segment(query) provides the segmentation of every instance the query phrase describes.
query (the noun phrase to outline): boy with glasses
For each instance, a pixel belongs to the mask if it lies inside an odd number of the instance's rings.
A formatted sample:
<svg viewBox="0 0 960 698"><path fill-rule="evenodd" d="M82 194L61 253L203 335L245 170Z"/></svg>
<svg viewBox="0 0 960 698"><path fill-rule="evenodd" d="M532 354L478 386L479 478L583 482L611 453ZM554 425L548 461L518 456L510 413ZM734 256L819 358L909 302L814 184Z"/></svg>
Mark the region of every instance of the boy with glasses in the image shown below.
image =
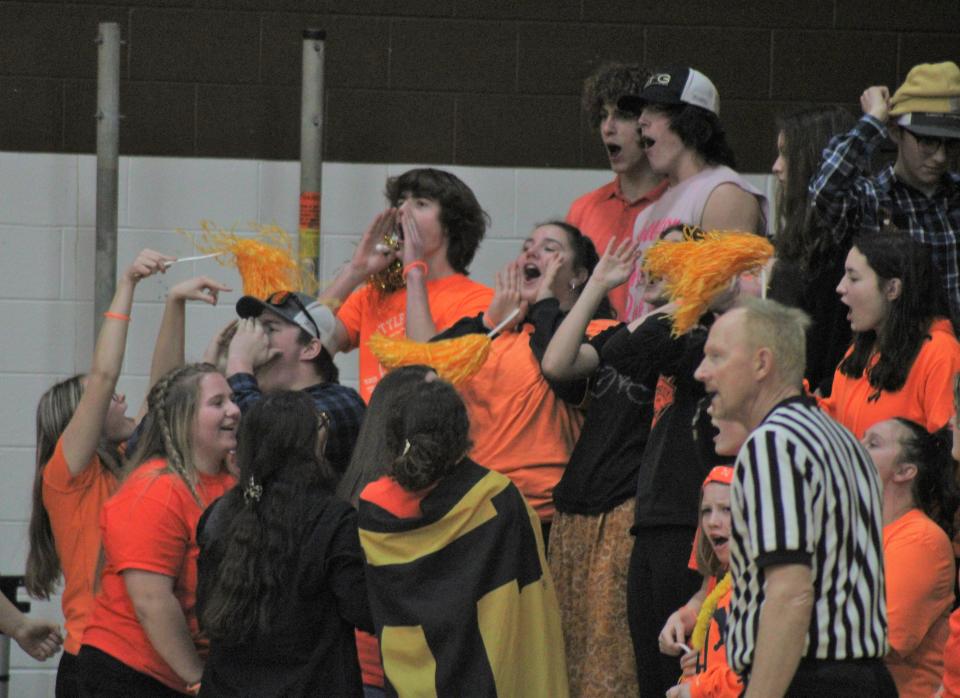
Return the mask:
<svg viewBox="0 0 960 698"><path fill-rule="evenodd" d="M811 200L826 226L832 228L838 241L863 231L878 231L888 222L907 232L930 251L949 301L954 329L960 329L960 264L958 260L960 225L960 173L951 169L960 154L960 69L953 61L935 64L921 64L911 69L904 82L891 98L887 86L868 87L859 98L864 115L851 131L833 139L827 148L819 171L810 183ZM870 159L886 133L898 147L896 162L874 175L869 174Z"/></svg>

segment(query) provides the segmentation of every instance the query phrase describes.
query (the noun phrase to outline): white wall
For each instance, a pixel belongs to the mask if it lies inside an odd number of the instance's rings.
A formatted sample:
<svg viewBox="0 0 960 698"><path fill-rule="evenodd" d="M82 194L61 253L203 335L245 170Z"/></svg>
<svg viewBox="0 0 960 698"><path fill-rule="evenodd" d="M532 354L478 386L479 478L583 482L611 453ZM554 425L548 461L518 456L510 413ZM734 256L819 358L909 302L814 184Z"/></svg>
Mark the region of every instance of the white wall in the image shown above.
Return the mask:
<svg viewBox="0 0 960 698"><path fill-rule="evenodd" d="M88 370L92 352L96 162L92 156L0 152L0 314L5 320L0 337L0 482L0 574L23 574L33 471L34 411L38 396L57 379ZM255 223L274 223L295 234L298 219L299 165L292 162L131 157L120 159L118 264L122 270L143 246L182 257L194 252L190 242L174 231L178 228L197 231L203 218L244 233ZM610 180L608 171L446 167L471 186L493 223L472 267L474 279L491 284L495 270L517 254L520 242L538 221L563 216L573 198ZM189 306L187 313L187 360L198 359L206 342L217 329L231 319L241 286L238 274L209 260L175 266L164 276L145 280L137 289L124 370L119 387L135 412L144 396L152 347L168 286L200 272L226 282L234 291L221 297L219 307ZM411 168L408 164L387 165L327 163L323 167L322 236L322 280L329 280L350 256L359 234L385 203L382 194L386 178ZM14 645L10 696L29 698L53 695L53 664L43 665L31 660ZM356 353L338 357L343 382L356 387ZM38 615L60 617L59 598L32 606ZM763 190L773 191L771 177L760 175L750 178Z"/></svg>

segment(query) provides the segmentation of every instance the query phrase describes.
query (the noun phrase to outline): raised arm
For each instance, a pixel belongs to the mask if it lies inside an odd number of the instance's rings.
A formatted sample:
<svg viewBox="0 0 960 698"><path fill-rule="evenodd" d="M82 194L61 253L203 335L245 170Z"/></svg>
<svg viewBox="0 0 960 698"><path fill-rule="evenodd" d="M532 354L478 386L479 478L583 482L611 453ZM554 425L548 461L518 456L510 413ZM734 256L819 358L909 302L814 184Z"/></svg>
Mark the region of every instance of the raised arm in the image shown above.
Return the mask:
<svg viewBox="0 0 960 698"><path fill-rule="evenodd" d="M95 348L91 369L85 380L83 394L74 413L63 434L63 451L68 468L72 476L77 476L88 466L100 441L107 413L121 372L135 287L140 280L158 272L163 273L166 269L166 263L175 259L150 250L146 249L140 252L132 264L119 278L114 296L102 324Z"/></svg>
<svg viewBox="0 0 960 698"><path fill-rule="evenodd" d="M359 286L369 277L388 267L397 257L397 252L382 246L384 238L394 230L397 219L397 209L389 208L377 215L362 236L350 262L343 267L332 282L318 294L318 299L341 303ZM335 352L346 350L349 346L347 330L338 319L332 342Z"/></svg>
<svg viewBox="0 0 960 698"><path fill-rule="evenodd" d="M411 339L423 342L428 341L438 333L431 314L426 282L429 271L423 257L423 245L419 230L412 214L404 208L399 215L399 222L404 232L403 251L404 276L406 281L406 336Z"/></svg>
<svg viewBox="0 0 960 698"><path fill-rule="evenodd" d="M612 289L627 281L635 266L640 254L640 247L628 238L615 247L615 240L611 240L577 300L552 337L541 361L541 369L546 377L553 380L568 380L587 377L597 369L600 358L595 348L583 341L587 328L601 302Z"/></svg>
<svg viewBox="0 0 960 698"><path fill-rule="evenodd" d="M229 292L230 288L205 276L200 276L182 282L172 287L168 292L165 306L152 357L148 392L162 376L185 362L184 352L185 338L185 305L187 300L197 300L212 305L216 305L220 291ZM141 418L147 409L145 401L140 414Z"/></svg>
<svg viewBox="0 0 960 698"><path fill-rule="evenodd" d="M835 239L839 241L858 231L863 212L864 202L876 201L876 191L869 177L872 154L884 139L889 107L889 90L884 86L873 86L864 91L860 98L864 116L848 133L834 137L824 151L819 169L809 183L808 191L810 203L814 208L823 226L831 229Z"/></svg>

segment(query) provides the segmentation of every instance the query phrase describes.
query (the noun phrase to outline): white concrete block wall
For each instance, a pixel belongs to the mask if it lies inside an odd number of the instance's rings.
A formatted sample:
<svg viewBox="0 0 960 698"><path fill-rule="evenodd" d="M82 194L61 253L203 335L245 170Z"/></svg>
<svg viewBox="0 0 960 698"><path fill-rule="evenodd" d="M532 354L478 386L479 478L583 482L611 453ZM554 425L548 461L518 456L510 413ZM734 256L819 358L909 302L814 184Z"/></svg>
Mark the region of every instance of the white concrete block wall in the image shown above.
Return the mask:
<svg viewBox="0 0 960 698"><path fill-rule="evenodd" d="M34 454L34 410L39 395L55 381L90 368L93 340L94 243L96 164L93 156L0 152L0 315L6 319L0 337L0 531L0 574L21 574L24 569ZM118 261L121 270L143 246L183 257L194 252L190 241L175 232L179 228L197 233L202 218L245 234L255 223L279 225L292 234L297 230L299 166L293 162L121 157L119 172ZM497 269L517 254L521 241L537 222L564 216L573 198L610 180L609 171L492 168L455 166L448 168L470 185L493 222L471 269L474 279L490 284ZM237 272L208 260L175 266L164 276L147 279L137 289L124 368L119 387L135 411L145 395L150 356L167 289L178 281L202 272L226 283L234 290L221 296L219 306L190 305L187 312L187 358L198 359L210 335L230 320L242 287ZM323 169L321 279L329 281L350 257L356 240L376 213L384 207L383 191L387 176L399 174L414 165L326 163ZM10 696L33 698L53 695L53 664L38 664L14 647ZM337 357L344 383L357 385L356 353ZM37 615L60 618L60 598L32 605ZM752 175L751 180L771 197L774 183L768 175Z"/></svg>

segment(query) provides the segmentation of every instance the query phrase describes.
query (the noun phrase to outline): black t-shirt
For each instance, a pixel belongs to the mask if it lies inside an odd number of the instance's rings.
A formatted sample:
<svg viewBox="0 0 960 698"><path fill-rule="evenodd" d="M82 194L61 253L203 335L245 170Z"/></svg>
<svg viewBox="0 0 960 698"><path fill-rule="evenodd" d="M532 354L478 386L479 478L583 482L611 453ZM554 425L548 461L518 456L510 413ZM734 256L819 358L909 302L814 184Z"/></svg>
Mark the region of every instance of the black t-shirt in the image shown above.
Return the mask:
<svg viewBox="0 0 960 698"><path fill-rule="evenodd" d="M371 632L373 628L366 588L356 513L350 505L317 488L306 494L309 504L303 518L301 553L287 590L283 608L266 635L255 634L251 639L241 643L213 640L203 674L201 696L313 696L317 695L362 696L362 686L354 633L355 626ZM223 515L226 495L207 509L198 525L198 611L206 601L211 577L224 555L226 522Z"/></svg>
<svg viewBox="0 0 960 698"><path fill-rule="evenodd" d="M648 437L652 415L657 374L654 370L631 377L624 375L603 360L590 381L588 404L581 434L562 477L554 490L554 502L558 511L572 514L594 515L609 511L635 495L642 454ZM602 331L589 342L602 357L604 347L610 339L625 329L624 324Z"/></svg>
<svg viewBox="0 0 960 698"><path fill-rule="evenodd" d="M654 371L670 382L673 388L673 400L660 410L651 429L643 455L638 478L635 523L636 527L671 526L697 527L699 490L714 462L703 458L700 449L705 443L694 436L694 420L698 412L698 405L706 393L702 384L692 376L702 359L708 328L701 324L680 337L672 337L670 318L662 314L653 316L631 333L625 328L606 343L602 355L605 361L636 381ZM709 314L701 321L708 325L714 320Z"/></svg>

